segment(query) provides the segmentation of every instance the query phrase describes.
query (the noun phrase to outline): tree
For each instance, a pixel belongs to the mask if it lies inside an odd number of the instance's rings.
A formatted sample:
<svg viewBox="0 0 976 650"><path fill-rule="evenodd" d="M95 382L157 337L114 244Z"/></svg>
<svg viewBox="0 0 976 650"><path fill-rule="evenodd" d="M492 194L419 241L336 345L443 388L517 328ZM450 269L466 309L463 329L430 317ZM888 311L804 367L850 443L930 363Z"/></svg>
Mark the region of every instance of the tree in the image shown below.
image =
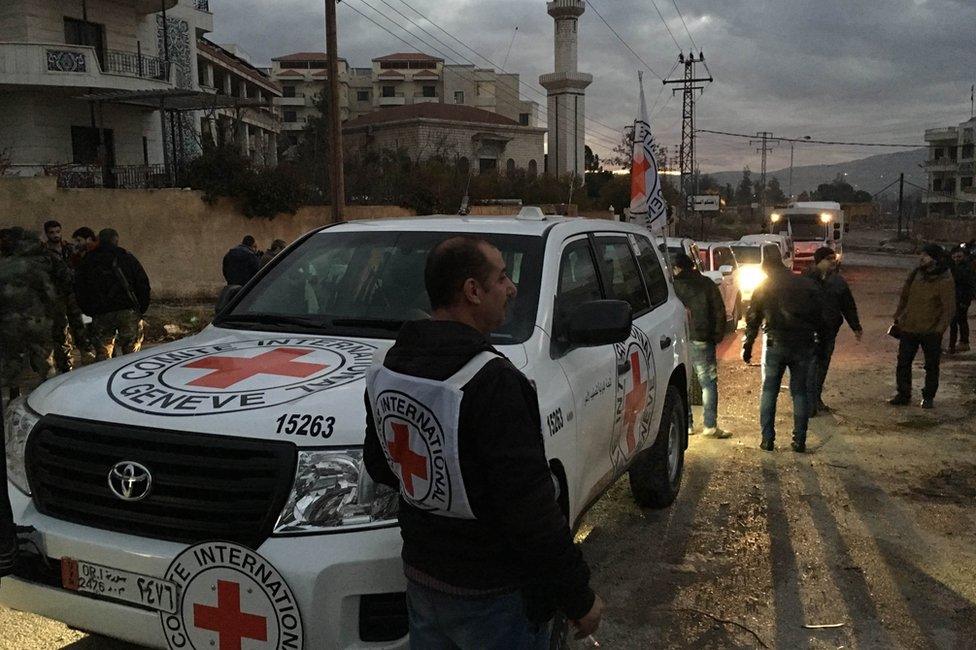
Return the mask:
<svg viewBox="0 0 976 650"><path fill-rule="evenodd" d="M735 193L735 201L736 205L743 205L748 206L753 202L754 194L754 187L751 178L751 170L746 166L743 170L743 176L739 183Z"/></svg>
<svg viewBox="0 0 976 650"><path fill-rule="evenodd" d="M769 181L766 191L766 199L767 205L783 204L787 202L787 198L780 185L778 178L772 177Z"/></svg>
<svg viewBox="0 0 976 650"><path fill-rule="evenodd" d="M597 154L593 152L589 145L585 145L585 172L595 172L602 171L602 162Z"/></svg>
<svg viewBox="0 0 976 650"><path fill-rule="evenodd" d="M834 201L840 203L866 203L873 201L873 196L868 192L861 190L855 190L850 184L846 182L841 174L838 174L831 183L820 184L815 192L813 192L813 200L818 201Z"/></svg>

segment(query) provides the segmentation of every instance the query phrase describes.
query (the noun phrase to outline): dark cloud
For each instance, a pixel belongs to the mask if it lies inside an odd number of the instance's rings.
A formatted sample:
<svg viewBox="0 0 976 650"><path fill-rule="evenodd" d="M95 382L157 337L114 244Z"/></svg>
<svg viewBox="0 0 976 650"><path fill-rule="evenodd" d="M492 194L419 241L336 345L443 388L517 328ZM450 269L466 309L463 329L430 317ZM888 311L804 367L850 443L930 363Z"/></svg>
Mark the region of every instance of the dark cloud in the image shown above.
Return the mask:
<svg viewBox="0 0 976 650"><path fill-rule="evenodd" d="M701 97L697 118L699 128L748 133L764 130L783 136L809 135L817 139L921 143L923 129L960 122L968 117L972 64L972 25L976 24L976 4L969 0L676 0L716 79ZM368 66L372 57L395 51L421 49L454 62L490 65L468 47L501 66L516 26L520 29L505 68L523 75L523 97L545 104L537 78L552 69L552 24L542 0L343 0L339 7L341 53L354 65ZM580 68L596 77L587 94L589 144L604 153L620 128L633 120L637 97L636 70L642 67L597 17L594 6L660 76L666 74L676 62L677 48L648 0L593 0L580 25ZM324 4L305 0L210 0L216 29L213 40L238 43L260 63L287 52L324 49ZM660 143L674 146L680 139L681 100L649 73L644 73L649 104L656 107L651 124ZM703 134L697 146L703 170L758 166L758 157L746 141ZM796 149L797 164L832 163L880 152L876 149L801 146ZM655 0L679 44L690 49L690 41L670 0ZM770 169L787 164L790 147L781 146L771 155ZM464 43L459 43L411 12L410 4ZM353 6L416 47L410 47L354 12ZM394 7L429 30L441 43L410 24Z"/></svg>

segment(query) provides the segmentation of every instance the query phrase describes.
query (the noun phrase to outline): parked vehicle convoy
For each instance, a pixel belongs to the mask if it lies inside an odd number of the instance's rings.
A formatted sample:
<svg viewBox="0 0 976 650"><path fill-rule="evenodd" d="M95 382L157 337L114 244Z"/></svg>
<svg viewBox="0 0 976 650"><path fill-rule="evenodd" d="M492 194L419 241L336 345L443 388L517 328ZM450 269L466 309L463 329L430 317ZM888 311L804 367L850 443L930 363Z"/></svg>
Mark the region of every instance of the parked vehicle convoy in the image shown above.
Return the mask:
<svg viewBox="0 0 976 650"><path fill-rule="evenodd" d="M703 274L713 280L719 288L725 305L730 332L735 331L740 320L744 316L742 294L740 288L740 282L741 270L733 252L731 243L725 242L697 242L700 253L700 259L704 269Z"/></svg>
<svg viewBox="0 0 976 650"><path fill-rule="evenodd" d="M782 261L782 254L778 244L771 242L747 241L731 242L733 253L739 265L739 286L744 304L748 305L754 292L766 279L766 275L762 268L764 261L770 258L775 258Z"/></svg>
<svg viewBox="0 0 976 650"><path fill-rule="evenodd" d="M423 273L428 250L446 237L462 233L485 237L501 250L518 293L508 321L491 341L537 385L543 436L561 506L574 524L615 479L628 471L633 497L642 507L669 507L679 491L690 420L687 316L654 243L645 229L620 222L537 218L425 218L346 223L313 231L282 252L242 289L225 293L214 322L198 335L58 376L11 404L6 418L9 487L16 523L33 529L14 575L0 584L0 603L57 619L71 626L155 648L407 648L408 642L396 493L372 482L363 468L364 376L374 357L390 347L402 322L429 316ZM406 441L415 491L450 491L453 477L443 471L436 422L427 421Z"/></svg>
<svg viewBox="0 0 976 650"><path fill-rule="evenodd" d="M769 216L775 230L791 233L794 251L794 270L801 272L812 264L815 251L822 247L832 248L842 259L844 236L850 230L845 215L838 202L793 202L787 208L773 213Z"/></svg>

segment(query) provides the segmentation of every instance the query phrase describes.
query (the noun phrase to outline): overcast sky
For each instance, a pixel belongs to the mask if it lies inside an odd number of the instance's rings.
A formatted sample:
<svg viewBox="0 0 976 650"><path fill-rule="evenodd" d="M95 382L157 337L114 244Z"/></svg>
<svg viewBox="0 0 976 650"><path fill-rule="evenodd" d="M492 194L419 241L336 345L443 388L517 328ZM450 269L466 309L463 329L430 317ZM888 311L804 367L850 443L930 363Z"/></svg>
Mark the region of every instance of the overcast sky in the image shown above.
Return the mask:
<svg viewBox="0 0 976 650"><path fill-rule="evenodd" d="M967 0L675 0L715 79L698 103L698 128L747 133L763 130L785 137L811 136L815 139L921 144L924 129L960 123L970 116L970 86L976 79L973 63L976 2ZM412 12L412 6L473 50L502 66L517 25L519 30L504 69L522 74L522 97L540 102L540 118L545 121L545 98L537 77L553 70L552 24L542 0L343 0L338 8L340 53L354 66L369 67L371 58L392 52L422 50L453 63L474 63L488 68L488 62ZM601 155L620 137L611 131L634 121L637 103L636 72L642 65L596 16L595 8L659 76L668 74L676 62L678 48L655 10L655 2L682 49L692 47L672 0L592 0L580 23L580 70L594 75L587 97L587 123L587 142ZM321 0L210 0L217 43L237 43L260 65L283 53L324 49L324 6ZM759 156L745 140L702 134L698 143L698 164L705 171L760 167ZM672 95L651 72L645 71L648 105L657 107L650 120L658 142L672 147L680 141L681 98ZM796 165L839 162L891 150L828 146L796 145ZM769 170L789 165L789 145L781 144L770 155ZM445 42L440 44L396 13L391 5ZM355 7L415 47L410 47L356 13ZM395 20L392 24L366 5Z"/></svg>

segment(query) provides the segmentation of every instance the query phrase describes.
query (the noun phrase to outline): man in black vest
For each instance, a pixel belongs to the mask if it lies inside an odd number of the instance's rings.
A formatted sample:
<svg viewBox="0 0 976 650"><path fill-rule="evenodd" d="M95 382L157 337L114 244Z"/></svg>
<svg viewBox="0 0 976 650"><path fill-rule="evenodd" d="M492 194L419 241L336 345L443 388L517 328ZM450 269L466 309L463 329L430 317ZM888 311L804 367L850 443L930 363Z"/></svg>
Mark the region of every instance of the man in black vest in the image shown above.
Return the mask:
<svg viewBox="0 0 976 650"><path fill-rule="evenodd" d="M492 347L487 336L502 325L517 290L507 274L501 253L485 241L470 237L454 237L439 244L428 256L425 278L433 319L406 323L384 361L370 369L366 396L367 416L363 461L373 479L400 490L400 518L412 648L548 649L550 620L560 611L573 623L580 639L596 631L604 605L589 587L589 572L557 502L544 448L536 391L526 377ZM421 435L436 422L437 452ZM416 413L430 413L423 424L413 426ZM397 409L396 400L411 403Z"/></svg>

